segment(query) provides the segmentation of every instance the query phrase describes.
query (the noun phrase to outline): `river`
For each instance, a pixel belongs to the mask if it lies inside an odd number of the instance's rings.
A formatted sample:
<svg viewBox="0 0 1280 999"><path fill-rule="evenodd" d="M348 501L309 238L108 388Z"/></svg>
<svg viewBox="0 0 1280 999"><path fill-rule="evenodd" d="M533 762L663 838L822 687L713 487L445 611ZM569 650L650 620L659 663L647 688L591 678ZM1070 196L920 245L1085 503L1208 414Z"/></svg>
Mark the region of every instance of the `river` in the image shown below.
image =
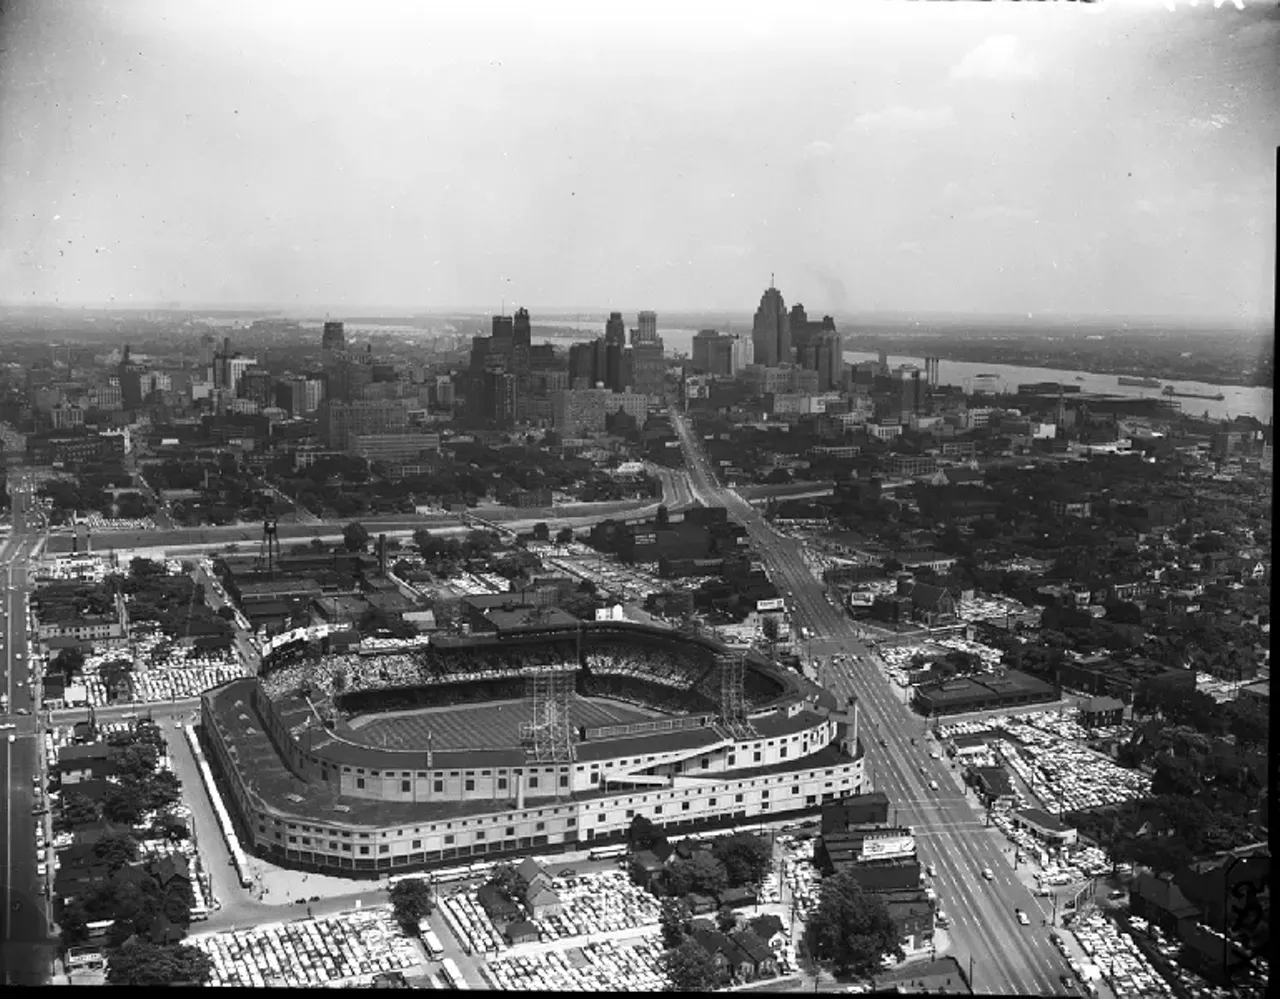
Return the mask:
<svg viewBox="0 0 1280 999"><path fill-rule="evenodd" d="M1174 384L1178 391L1210 395L1223 394L1224 400L1182 398L1173 400L1180 403L1184 412L1198 416L1207 413L1212 419L1225 419L1238 416L1252 416L1265 424L1271 422L1273 410L1273 388L1162 380L1160 388L1153 389L1120 385L1116 375L1002 364L941 360L939 364L939 382L970 388L975 377L981 374L997 375L999 392L1014 392L1019 384L1054 382L1079 386L1080 392L1131 398L1157 398L1166 384ZM677 353L692 355L692 338L698 330L688 328L661 328L657 331L663 340L668 358ZM539 331L539 324L533 325L533 341L541 343L553 343L561 347L577 338L566 335L550 335ZM567 321L556 322L560 328L571 327L598 335L603 335L603 324L598 321ZM845 350L843 356L847 362L862 363L879 359L876 353ZM923 369L925 358L891 354L888 358L889 365L914 364Z"/></svg>

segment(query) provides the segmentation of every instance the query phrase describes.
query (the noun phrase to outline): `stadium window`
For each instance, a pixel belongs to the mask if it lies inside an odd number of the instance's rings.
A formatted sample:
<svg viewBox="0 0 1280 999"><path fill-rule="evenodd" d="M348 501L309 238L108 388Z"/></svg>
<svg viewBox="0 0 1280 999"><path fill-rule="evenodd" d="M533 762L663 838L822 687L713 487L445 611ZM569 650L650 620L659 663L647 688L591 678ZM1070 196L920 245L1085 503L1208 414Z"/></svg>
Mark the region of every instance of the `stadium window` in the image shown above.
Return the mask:
<svg viewBox="0 0 1280 999"><path fill-rule="evenodd" d="M576 818L570 817L566 819L566 825L568 828L572 828L576 827Z"/></svg>
<svg viewBox="0 0 1280 999"><path fill-rule="evenodd" d="M709 799L708 804L709 807L715 807L717 799L713 797Z"/></svg>
<svg viewBox="0 0 1280 999"><path fill-rule="evenodd" d="M739 793L735 795L735 803L742 803L744 799L743 794Z"/></svg>
<svg viewBox="0 0 1280 999"><path fill-rule="evenodd" d="M682 811L686 811L690 810L690 802L684 801L682 804Z"/></svg>
<svg viewBox="0 0 1280 999"><path fill-rule="evenodd" d="M792 795L799 795L800 789L798 785L792 787Z"/></svg>
<svg viewBox="0 0 1280 999"><path fill-rule="evenodd" d="M539 821L535 825L535 831L541 831L545 830L545 822Z"/></svg>
<svg viewBox="0 0 1280 999"><path fill-rule="evenodd" d="M356 778L356 785L358 789L364 789L366 785L364 778Z"/></svg>
<svg viewBox="0 0 1280 999"><path fill-rule="evenodd" d="M626 818L630 819L634 817L635 813L634 809L626 809Z"/></svg>
<svg viewBox="0 0 1280 999"><path fill-rule="evenodd" d="M329 841L328 849L332 851L338 851L338 845L337 841Z"/></svg>
<svg viewBox="0 0 1280 999"><path fill-rule="evenodd" d="M467 779L464 783L464 790L470 792L475 790L475 779Z"/></svg>
<svg viewBox="0 0 1280 999"><path fill-rule="evenodd" d="M663 806L658 804L655 808L655 814L660 816L663 812Z"/></svg>
<svg viewBox="0 0 1280 999"><path fill-rule="evenodd" d="M515 827L508 826L505 830L505 836L509 838L515 836Z"/></svg>
<svg viewBox="0 0 1280 999"><path fill-rule="evenodd" d="M385 844L379 846L379 854L385 854L389 853L389 845Z"/></svg>
<svg viewBox="0 0 1280 999"><path fill-rule="evenodd" d="M492 774L492 770L481 770L481 777L490 777Z"/></svg>
<svg viewBox="0 0 1280 999"><path fill-rule="evenodd" d="M506 790L508 782L506 778L501 777L497 779L497 786L499 790Z"/></svg>
<svg viewBox="0 0 1280 999"><path fill-rule="evenodd" d="M426 772L417 772L417 777L420 779L424 779L428 776Z"/></svg>
<svg viewBox="0 0 1280 999"><path fill-rule="evenodd" d="M780 757L785 759L788 755L788 746L784 744L780 748Z"/></svg>
<svg viewBox="0 0 1280 999"><path fill-rule="evenodd" d="M311 845L311 837L307 836L303 836L301 839L302 844L309 846Z"/></svg>
<svg viewBox="0 0 1280 999"><path fill-rule="evenodd" d="M709 768L710 760L706 756L701 759L701 768L705 770Z"/></svg>
<svg viewBox="0 0 1280 999"><path fill-rule="evenodd" d="M362 845L359 851L361 855L368 855L370 851L369 846Z"/></svg>
<svg viewBox="0 0 1280 999"><path fill-rule="evenodd" d="M449 771L449 777L454 778L460 775L459 771Z"/></svg>
<svg viewBox="0 0 1280 999"><path fill-rule="evenodd" d="M411 781L407 780L403 780L401 783L402 793L409 793L411 789Z"/></svg>
<svg viewBox="0 0 1280 999"><path fill-rule="evenodd" d="M762 799L767 799L771 793L767 789L762 791L761 795Z"/></svg>
<svg viewBox="0 0 1280 999"><path fill-rule="evenodd" d="M444 842L446 845L455 843L455 838L454 834L446 834L444 837Z"/></svg>
<svg viewBox="0 0 1280 999"><path fill-rule="evenodd" d="M734 766L736 762L736 754L732 753L728 755L728 761L727 759L728 766Z"/></svg>
<svg viewBox="0 0 1280 999"><path fill-rule="evenodd" d="M370 834L363 832L359 833L359 838L366 840L370 838Z"/></svg>
<svg viewBox="0 0 1280 999"><path fill-rule="evenodd" d="M409 778L412 776L411 772L402 772L402 777L405 778Z"/></svg>
<svg viewBox="0 0 1280 999"><path fill-rule="evenodd" d="M380 774L379 771L373 770L374 771L370 771L370 776L375 777L379 777Z"/></svg>
<svg viewBox="0 0 1280 999"><path fill-rule="evenodd" d="M753 754L753 758L754 762L761 762L762 758L762 753L759 751L755 751Z"/></svg>
<svg viewBox="0 0 1280 999"><path fill-rule="evenodd" d="M569 778L567 774L563 774L560 776L559 783L560 787L569 787Z"/></svg>
<svg viewBox="0 0 1280 999"><path fill-rule="evenodd" d="M434 783L434 793L442 793L444 789L444 782L441 780L435 780Z"/></svg>
<svg viewBox="0 0 1280 999"><path fill-rule="evenodd" d="M534 788L538 787L538 777L531 775L529 778L529 787Z"/></svg>
<svg viewBox="0 0 1280 999"><path fill-rule="evenodd" d="M598 818L598 823L603 824L607 822L607 813L599 813Z"/></svg>
<svg viewBox="0 0 1280 999"><path fill-rule="evenodd" d="M296 844L297 840L297 836L290 835L288 838L288 842L292 844Z"/></svg>
<svg viewBox="0 0 1280 999"><path fill-rule="evenodd" d="M352 835L350 831L343 831L341 834L343 838L350 839Z"/></svg>
<svg viewBox="0 0 1280 999"><path fill-rule="evenodd" d="M475 838L477 841L481 841L485 840L486 836L486 831L480 830L475 833Z"/></svg>
<svg viewBox="0 0 1280 999"><path fill-rule="evenodd" d="M348 853L352 852L352 844L348 843L342 843L342 851Z"/></svg>

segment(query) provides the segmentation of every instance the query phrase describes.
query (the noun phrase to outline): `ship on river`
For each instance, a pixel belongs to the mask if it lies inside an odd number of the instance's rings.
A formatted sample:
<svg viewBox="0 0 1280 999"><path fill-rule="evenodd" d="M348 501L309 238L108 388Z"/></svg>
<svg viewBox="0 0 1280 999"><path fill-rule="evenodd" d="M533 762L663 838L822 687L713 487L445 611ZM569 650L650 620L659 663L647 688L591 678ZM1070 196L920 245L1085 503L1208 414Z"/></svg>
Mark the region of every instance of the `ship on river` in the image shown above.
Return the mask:
<svg viewBox="0 0 1280 999"><path fill-rule="evenodd" d="M1225 401L1225 395L1221 393L1213 394L1177 391L1175 385L1166 385L1163 390L1163 395L1170 397L1183 398L1202 399L1216 401Z"/></svg>
<svg viewBox="0 0 1280 999"><path fill-rule="evenodd" d="M1143 377L1119 376L1118 383L1122 386L1129 386L1147 388L1160 388L1161 384L1158 379L1151 377Z"/></svg>

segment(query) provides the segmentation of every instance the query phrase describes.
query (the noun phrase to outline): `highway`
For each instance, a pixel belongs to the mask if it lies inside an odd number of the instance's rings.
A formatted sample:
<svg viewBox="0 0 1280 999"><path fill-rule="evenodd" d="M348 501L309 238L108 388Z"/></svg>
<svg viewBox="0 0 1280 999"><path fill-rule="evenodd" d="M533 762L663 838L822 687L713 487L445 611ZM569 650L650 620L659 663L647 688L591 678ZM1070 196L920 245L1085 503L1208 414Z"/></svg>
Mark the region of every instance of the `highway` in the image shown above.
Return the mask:
<svg viewBox="0 0 1280 999"><path fill-rule="evenodd" d="M783 590L794 615L812 630L811 653L824 658L837 654L853 657L854 666L825 665L818 674L823 685L844 700L855 695L860 706L861 737L871 786L889 795L894 821L913 828L922 865L935 864L938 876L932 882L951 923L952 953L967 970L972 965L974 991L988 994L1067 995L1059 976L1070 975L1069 967L1048 938L1048 929L1042 926L1043 907L1017 879L995 829L987 830L942 760L930 759L924 721L893 695L889 682L856 636L854 626L841 609L828 602L825 585L814 577L803 560L800 544L773 531L760 513L734 492L719 485L704 450L685 416L673 414L672 421L682 442L695 497L705 505L727 507L732 518L744 526L776 586ZM1015 918L1016 907L1029 914L1031 925L1022 927ZM989 868L994 876L988 881L981 873Z"/></svg>
<svg viewBox="0 0 1280 999"><path fill-rule="evenodd" d="M40 743L38 679L29 660L26 601L29 582L27 563L43 537L43 518L34 508L30 486L19 470L12 470L9 482L12 507L12 531L0 547L0 570L5 588L0 604L4 627L0 633L0 666L7 707L1 713L6 784L2 807L6 844L6 863L4 883L4 947L0 955L6 984L39 985L47 982L53 947L49 931L46 879L37 873L37 864L48 857L39 856L35 836L36 823L45 821L34 814L44 795L37 792L36 782L43 778L43 751Z"/></svg>

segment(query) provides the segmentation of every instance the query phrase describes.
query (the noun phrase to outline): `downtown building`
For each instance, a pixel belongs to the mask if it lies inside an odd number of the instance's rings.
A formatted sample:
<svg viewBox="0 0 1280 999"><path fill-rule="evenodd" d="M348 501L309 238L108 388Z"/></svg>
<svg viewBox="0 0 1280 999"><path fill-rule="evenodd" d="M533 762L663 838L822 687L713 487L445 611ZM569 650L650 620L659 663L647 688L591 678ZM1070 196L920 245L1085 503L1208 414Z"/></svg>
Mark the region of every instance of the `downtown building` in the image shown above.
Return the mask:
<svg viewBox="0 0 1280 999"><path fill-rule="evenodd" d="M793 355L790 320L781 292L770 283L770 287L764 292L754 318L752 333L754 363L766 367L773 367L793 361Z"/></svg>

